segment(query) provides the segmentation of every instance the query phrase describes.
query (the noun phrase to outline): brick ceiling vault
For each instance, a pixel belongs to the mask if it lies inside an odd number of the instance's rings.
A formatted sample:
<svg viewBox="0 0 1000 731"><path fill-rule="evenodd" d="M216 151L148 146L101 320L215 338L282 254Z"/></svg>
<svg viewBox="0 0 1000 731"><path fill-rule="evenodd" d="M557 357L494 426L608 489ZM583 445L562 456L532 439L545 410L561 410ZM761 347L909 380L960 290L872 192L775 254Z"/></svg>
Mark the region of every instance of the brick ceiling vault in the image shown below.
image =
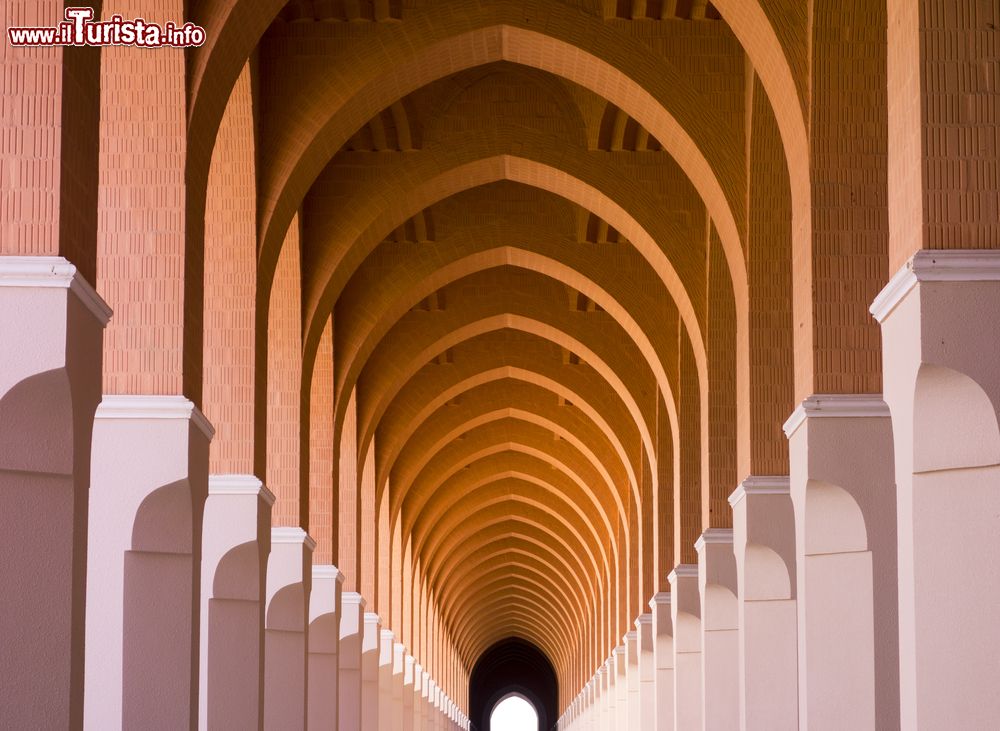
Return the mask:
<svg viewBox="0 0 1000 731"><path fill-rule="evenodd" d="M206 391L205 410L219 427L217 460L252 460L279 498L275 514L308 526L319 542L318 555L336 564L426 668L451 652L468 675L486 649L514 636L544 651L558 675L560 703L570 700L631 627L675 564L694 561L694 540L706 528L730 525L726 496L746 474L787 474L787 453L780 426L798 392L817 379L797 366L821 355L791 324L804 318L806 339L821 325L800 296L812 270L793 287L793 241L810 241L808 170L802 171L809 80L798 63L808 52L807 23L781 1L635 2L492 0L344 2L203 0L192 15L209 29L207 46L191 52L188 82L188 195L206 210L206 281L226 283L222 271L239 257L223 234L235 209L256 219L257 261L238 260L256 271L255 327L248 386L256 390L257 439L227 430L225 409ZM205 369L219 357L212 311L235 307L235 289L206 294Z"/></svg>

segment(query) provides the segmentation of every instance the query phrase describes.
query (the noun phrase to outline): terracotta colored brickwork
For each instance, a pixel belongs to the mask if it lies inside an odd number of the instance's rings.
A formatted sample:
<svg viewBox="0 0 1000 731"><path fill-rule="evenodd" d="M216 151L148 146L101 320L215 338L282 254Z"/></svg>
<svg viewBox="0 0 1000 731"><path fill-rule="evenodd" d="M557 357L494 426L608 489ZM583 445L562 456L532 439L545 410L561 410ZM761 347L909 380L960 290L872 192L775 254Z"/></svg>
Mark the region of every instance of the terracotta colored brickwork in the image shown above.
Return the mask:
<svg viewBox="0 0 1000 731"><path fill-rule="evenodd" d="M890 177L895 192L888 205L892 224L890 270L895 270L919 248L944 249L996 248L1000 242L1000 164L997 153L996 123L1000 114L995 63L1000 47L995 30L1000 23L1000 9L993 3L957 3L944 0L924 0L915 3L891 2L889 73Z"/></svg>
<svg viewBox="0 0 1000 731"><path fill-rule="evenodd" d="M254 466L254 348L256 269L256 245L254 221L256 208L255 162L250 71L247 66L237 81L220 128L210 175L205 225L204 348L204 381L202 410L216 429L210 457L212 472L218 474L251 474Z"/></svg>
<svg viewBox="0 0 1000 731"><path fill-rule="evenodd" d="M300 454L301 314L301 278L299 248L299 223L296 217L290 226L272 287L268 326L267 453L266 483L276 497L272 513L272 523L277 526L300 526Z"/></svg>
<svg viewBox="0 0 1000 731"><path fill-rule="evenodd" d="M84 48L22 48L10 46L5 37L3 53L4 113L0 122L1 153L6 171L0 180L0 211L3 215L0 230L0 255L61 255L71 261L92 286L96 281L97 146L92 143L99 131L99 50ZM31 3L6 3L0 11L3 27L48 26L63 18L62 2L35 2Z"/></svg>
<svg viewBox="0 0 1000 731"><path fill-rule="evenodd" d="M179 394L183 392L185 317L185 211L184 160L186 141L185 61L182 49L162 48L150 53L149 49L110 46L102 49L97 289L116 313L104 334L104 391L109 394ZM145 19L163 24L183 18L183 3L172 0L156 0L143 7ZM105 2L104 15L133 13L130 3Z"/></svg>
<svg viewBox="0 0 1000 731"><path fill-rule="evenodd" d="M812 275L814 291L813 318L814 339L813 390L820 393L875 393L881 390L880 332L877 323L868 315L867 308L888 278L888 236L886 170L885 22L883 9L860 0L853 3L817 3L814 16L812 123L813 213Z"/></svg>
<svg viewBox="0 0 1000 731"><path fill-rule="evenodd" d="M780 426L794 408L793 400L794 380L792 342L791 211L788 175L778 128L760 80L754 75L751 81L747 163L748 171L748 271L750 279L751 337L750 442L749 464L737 465L737 476L781 474L788 468L788 443Z"/></svg>
<svg viewBox="0 0 1000 731"><path fill-rule="evenodd" d="M334 563L337 551L337 513L336 494L334 490L334 442L333 419L334 404L333 393L333 322L331 316L321 338L313 368L310 399L309 458L309 532L317 544L313 554L313 563L319 565Z"/></svg>

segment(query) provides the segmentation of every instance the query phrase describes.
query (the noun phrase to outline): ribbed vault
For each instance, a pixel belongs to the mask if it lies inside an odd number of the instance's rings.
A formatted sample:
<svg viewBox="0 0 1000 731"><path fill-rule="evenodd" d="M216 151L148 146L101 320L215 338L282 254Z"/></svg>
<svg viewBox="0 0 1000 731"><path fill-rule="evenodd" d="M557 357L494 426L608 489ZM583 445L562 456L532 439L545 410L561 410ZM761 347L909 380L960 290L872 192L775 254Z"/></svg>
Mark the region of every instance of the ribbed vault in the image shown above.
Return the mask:
<svg viewBox="0 0 1000 731"><path fill-rule="evenodd" d="M564 704L622 640L675 565L694 561L694 541L705 528L729 526L728 494L748 470L785 460L785 441L773 417L790 404L791 291L760 286L791 267L792 230L750 213L760 182L772 208L792 218L793 203L783 145L795 144L802 124L798 102L774 110L766 94L804 88L784 64L800 39L730 30L727 13L770 30L771 7L745 11L727 3L475 2L411 3L262 3L226 10L207 1L197 14L217 35L193 55L190 124L211 130L223 113L208 91L236 75L230 59L250 50L232 23L262 29L251 68L257 169L256 352L257 432L256 468L274 475L278 513L296 516L321 541L316 554L345 573L345 589L359 592L419 662L461 699L470 675L496 647L530 647L548 659ZM301 365L300 396L291 410L286 382L291 361ZM300 352L283 360L272 350L298 328ZM199 149L188 150L192 188L200 185Z"/></svg>

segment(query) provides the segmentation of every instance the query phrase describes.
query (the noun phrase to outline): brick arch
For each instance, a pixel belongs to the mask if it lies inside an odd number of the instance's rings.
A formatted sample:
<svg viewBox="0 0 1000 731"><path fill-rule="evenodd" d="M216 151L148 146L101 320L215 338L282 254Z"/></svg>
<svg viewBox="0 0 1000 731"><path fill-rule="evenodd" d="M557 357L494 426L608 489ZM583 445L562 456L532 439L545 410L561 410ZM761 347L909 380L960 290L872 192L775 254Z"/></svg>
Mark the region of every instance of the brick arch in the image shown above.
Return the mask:
<svg viewBox="0 0 1000 731"><path fill-rule="evenodd" d="M556 448L559 443L552 442L546 450L534 446L545 436L541 429L525 425L514 431L515 423L508 427L509 431L485 430L481 427L469 433L457 448L441 456L436 462L441 463L437 476L430 482L436 488L453 480L460 480L464 467L486 457L507 452L518 452L532 456L538 461L550 464L555 470L574 482L585 492L590 492L592 481L600 479L600 473L585 461L581 461L575 451L569 447ZM616 586L621 615L626 613L627 607L640 601L635 597L641 571L634 578L631 559L639 549L642 535L632 535L624 507L617 495L610 491L604 495L610 495L618 509L621 520L612 523L618 539L616 574L626 578ZM413 505L413 510L421 511L423 502ZM427 562L432 556L425 553L422 558ZM628 620L622 615L618 620L621 624ZM590 499L597 500L597 492ZM435 547L441 539L435 538Z"/></svg>
<svg viewBox="0 0 1000 731"><path fill-rule="evenodd" d="M736 217L731 208L739 203L738 186L732 185L727 198L720 174L739 177L740 152L733 140L719 129L712 115L706 115L704 99L673 66L656 57L649 49L582 12L571 22L588 30L587 46L598 50L596 55L575 45L578 29L551 22L546 35L520 26L525 20L512 13L501 23L494 22L487 11L463 20L473 28L441 39L441 29L414 17L400 31L409 37L392 48L372 43L373 58L357 59L358 77L350 88L328 84L324 78L317 78L297 96L301 103L290 105L280 139L271 146L277 150L268 157L263 188L270 205L263 213L261 265L264 288L285 228L323 167L356 129L393 101L429 83L471 67L499 61L509 61L543 70L574 82L616 104L650 132L682 166L705 201L723 236L739 299L747 295ZM631 78L607 58L633 70L639 78ZM380 75L379 69L392 68L391 72ZM279 179L270 180L272 167ZM400 47L414 50L408 56Z"/></svg>
<svg viewBox="0 0 1000 731"><path fill-rule="evenodd" d="M392 209L371 211L357 210L345 220L339 219L321 224L336 239L326 242L323 229L317 232L316 223L309 223L309 249L322 245L327 255L319 261L311 260L310 271L315 274L309 285L305 304L307 327L304 356L307 362L312 358L325 319L351 275L387 233L411 216L435 202L461 191L500 180L511 180L554 193L594 212L625 235L657 274L676 305L693 345L700 379L707 386L707 367L702 318L676 269L646 226L650 227L665 239L680 234L656 222L656 210L651 200L643 218L645 226L603 190L617 190L623 200L642 200L646 198L639 185L624 183L607 174L589 182L556 166L558 161L568 163L568 156L544 152L540 147L533 151L543 158L550 157L553 164L511 154L472 153L472 161L438 170L402 170L387 183L358 187L357 199L393 201ZM591 162L587 174L601 176L601 166ZM660 389L671 394L671 387L664 374ZM570 283L581 278L564 270ZM557 268L557 261L544 262L549 269ZM622 317L627 314L605 299Z"/></svg>
<svg viewBox="0 0 1000 731"><path fill-rule="evenodd" d="M353 278L349 288L358 290L357 295L344 291L351 302L351 308L337 319L341 336L338 342L342 373L341 390L351 389L369 354L398 318L427 296L464 276L498 266L511 265L546 273L585 295L614 317L644 355L665 396L664 403L673 431L677 430L677 412L672 393L674 385L667 380L660 344L652 342L657 336L650 299L641 295L649 281L639 272L628 282L606 275L599 259L584 249L578 261L564 262L574 254L566 251L565 242L540 235L523 239L527 244L494 246L494 240L520 240L519 231L505 231L496 234L486 231L468 241L460 237L452 246L439 241L433 249L421 249L389 271L380 266L368 277ZM630 410L637 423L650 424L650 415L641 415L633 400ZM646 448L651 455L655 452L649 427L641 428ZM384 292L399 292L398 296L380 308L378 300L385 299ZM377 292L367 284L375 279L376 271L380 287ZM365 318L352 319L351 312L364 312ZM366 434L361 441L362 452L369 438ZM555 258L561 247L563 260Z"/></svg>
<svg viewBox="0 0 1000 731"><path fill-rule="evenodd" d="M249 66L245 66L233 87L213 152L205 217L204 353L202 410L216 430L210 454L210 471L217 474L252 474L254 470L254 425L255 351L254 314L256 275L256 231L253 224L256 210L256 175L252 109L253 101Z"/></svg>
<svg viewBox="0 0 1000 731"><path fill-rule="evenodd" d="M469 601L476 601L479 587L488 586L490 582L509 585L513 582L502 568L516 566L529 571L539 577L538 587L550 596L555 604L563 604L575 620L570 626L582 627L588 618L587 606L582 597L586 596L580 583L571 579L555 565L548 562L546 554L524 552L513 560L508 553L507 564L492 563L481 571L475 571L479 567L470 563L476 551L470 550L456 555L456 560L450 563L451 568L460 562L470 570L457 574L453 571L449 573L452 591L446 595L439 592L437 595L445 608L442 612L442 619L446 622L465 615L483 615L476 611L465 611ZM504 524L503 529L509 531L511 520Z"/></svg>
<svg viewBox="0 0 1000 731"><path fill-rule="evenodd" d="M445 335L430 343L417 354L409 358L399 373L400 377L389 384L389 388L396 392L434 355L444 351L449 347L484 333L507 328L529 332L578 352L615 388L626 388L614 371L603 362L599 355L584 344L549 323L520 314L501 313L483 317L451 330ZM374 411L371 421L377 421L377 414L386 408L385 404L395 396L395 392L385 392L372 407ZM641 505L641 496L633 489L632 498ZM367 427L362 427L362 434Z"/></svg>
<svg viewBox="0 0 1000 731"><path fill-rule="evenodd" d="M626 539L630 539L626 506L606 471L592 455L587 455L576 445L569 445L555 449L550 445L548 449L537 447L537 436L544 430L540 425L508 417L501 422L488 422L471 430L461 442L449 450L443 449L433 456L427 465L415 479L407 509L419 513L429 501L431 494L449 480L458 479L465 467L485 457L506 452L519 452L551 465L572 482L581 487L590 500L602 506L605 514L616 508L618 521L610 521L612 526L621 525ZM594 487L591 479L604 481L605 485Z"/></svg>
<svg viewBox="0 0 1000 731"><path fill-rule="evenodd" d="M534 386L538 391L567 400L583 412L583 416L597 431L608 439L620 459L624 461L629 458L617 434L596 412L593 406L579 391L566 387L536 370L509 366L502 366L498 368L489 368L462 380L428 403L427 408L414 416L407 428L407 448L411 447L408 439L418 430L430 428L427 424L433 419L447 418L440 411L449 400L486 386L503 384L512 381ZM476 403L473 412L478 414L484 406ZM386 465L387 470L393 469L394 460ZM486 404L485 409L491 409L494 404ZM406 522L403 527L407 529L412 525ZM538 410L538 405L533 405L533 409ZM384 483L378 487L384 490ZM487 412L494 415L495 410ZM422 450L422 445L415 448ZM393 515L394 522L398 516ZM439 436L438 442L444 438ZM471 423L465 420L463 424ZM463 414L462 419L468 418Z"/></svg>
<svg viewBox="0 0 1000 731"><path fill-rule="evenodd" d="M431 495L414 507L404 521L404 536L414 535L414 551L421 552L428 538L426 524L434 525L447 519L446 514L450 507L448 501L457 490L473 490L460 472L449 477L453 478L438 484ZM526 484L544 485L573 506L566 515L579 518L582 526L595 536L599 536L603 526L605 539L610 541L614 533L608 515L601 509L602 505L590 495L584 495L599 512L604 524L597 523L558 490L551 480L546 480L543 474L529 473L522 482ZM558 430L553 433L564 433L564 427L552 424L544 419L532 420L532 415L516 409L505 409L481 415L481 419L469 423L469 429L503 420L515 419ZM586 551L593 560L593 547ZM475 484L483 483L484 479L476 479ZM472 469L471 462L466 468Z"/></svg>
<svg viewBox="0 0 1000 731"><path fill-rule="evenodd" d="M435 495L434 500L446 504L453 498L453 493L461 491L465 494L497 489L504 485L530 485L538 489L550 491L556 501L555 505L565 505L565 512L554 511L554 520L563 523L569 529L579 534L578 539L584 544L591 540L593 547L588 547L587 554L595 569L595 579L599 577L598 569L603 566L610 573L612 560L617 561L617 547L611 539L612 534L605 523L603 531L589 521L577 503L561 488L553 484L554 480L541 478L524 470L526 460L511 460L512 454L506 453L478 460L474 477L455 482L439 495ZM424 530L416 528L411 539L416 538L422 546L427 537ZM491 459L500 463L497 470L486 466ZM596 592L598 588L591 581L590 586ZM584 540L583 535L588 535L588 540ZM487 475L480 478L479 473ZM577 518L575 523L570 517Z"/></svg>
<svg viewBox="0 0 1000 731"><path fill-rule="evenodd" d="M510 536L532 547L539 559L539 564L545 564L551 576L560 576L559 581L567 587L575 585L575 589L563 590L564 594L571 595L582 590L585 584L582 578L586 572L586 566L581 563L568 546L559 551L561 544L552 542L545 524L519 515L508 516L500 515L487 520L475 528L465 525L457 536L468 539L453 549L439 568L441 572L451 574L454 568L469 560L478 549L501 536ZM580 602L574 606L576 617L582 620L586 614L584 604ZM477 579L490 578L489 573L477 575L469 574L468 583L474 586ZM456 602L444 616L453 617L460 613L461 605ZM428 566L428 581L433 586L436 574L436 566ZM467 596L475 592L463 591L456 594L457 598ZM505 582L502 575L495 577L501 582Z"/></svg>
<svg viewBox="0 0 1000 731"><path fill-rule="evenodd" d="M513 562L501 568L507 569L510 580L486 575L478 591L464 585L465 593L460 595L453 612L456 616L453 628L456 645L470 657L475 657L470 651L472 643L476 641L495 619L493 610L509 604L513 596L534 596L536 608L521 607L526 614L534 614L536 623L545 626L539 619L548 616L558 617L566 612L562 611L560 603L545 592L544 578L519 562ZM552 646L558 657L568 660L573 649L573 640L581 627L580 617L571 615L555 625ZM482 608L478 610L466 611L469 602L479 602ZM530 591L536 587L539 592Z"/></svg>

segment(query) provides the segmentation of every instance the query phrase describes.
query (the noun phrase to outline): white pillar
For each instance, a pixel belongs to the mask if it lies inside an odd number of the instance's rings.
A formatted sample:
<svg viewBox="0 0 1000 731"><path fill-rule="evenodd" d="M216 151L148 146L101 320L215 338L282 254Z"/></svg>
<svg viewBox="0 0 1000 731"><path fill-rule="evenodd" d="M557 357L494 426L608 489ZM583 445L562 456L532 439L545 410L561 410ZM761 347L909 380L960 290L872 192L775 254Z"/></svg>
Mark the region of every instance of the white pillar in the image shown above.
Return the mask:
<svg viewBox="0 0 1000 731"><path fill-rule="evenodd" d="M735 553L739 583L740 673L740 731L795 731L798 727L797 613L795 595L795 526L788 477L747 477L728 499L733 511Z"/></svg>
<svg viewBox="0 0 1000 731"><path fill-rule="evenodd" d="M628 712L628 693L626 648L623 643L613 650L612 657L614 680L614 705L613 724L615 728L620 729L630 728Z"/></svg>
<svg viewBox="0 0 1000 731"><path fill-rule="evenodd" d="M674 707L674 643L671 594L667 592L658 592L649 602L652 619L653 647L655 678L655 727L656 731L673 731L675 718Z"/></svg>
<svg viewBox="0 0 1000 731"><path fill-rule="evenodd" d="M414 670L415 666L415 660L412 655L406 654L404 658L403 683L402 694L402 727L403 731L414 731L415 725L414 712L415 714L414 700L416 675Z"/></svg>
<svg viewBox="0 0 1000 731"><path fill-rule="evenodd" d="M312 586L309 601L308 665L307 719L309 731L336 731L338 718L340 625L341 619L343 574L333 565L313 565L312 570Z"/></svg>
<svg viewBox="0 0 1000 731"><path fill-rule="evenodd" d="M626 701L628 728L641 728L640 713L640 674L639 635L638 630L634 630L624 634L623 641L625 650L626 678Z"/></svg>
<svg viewBox="0 0 1000 731"><path fill-rule="evenodd" d="M705 731L731 731L739 728L739 643L736 564L733 552L733 533L731 529L712 528L704 531L695 544L699 559L699 591L701 599L703 724Z"/></svg>
<svg viewBox="0 0 1000 731"><path fill-rule="evenodd" d="M390 696L391 720L390 728L394 731L402 731L404 723L404 706L406 674L406 647L402 643L396 642L393 647L393 660Z"/></svg>
<svg viewBox="0 0 1000 731"><path fill-rule="evenodd" d="M210 475L209 492L205 505L202 541L199 729L230 727L257 729L263 724L264 644L264 611L266 571L270 545L270 522L274 496L254 475Z"/></svg>
<svg viewBox="0 0 1000 731"><path fill-rule="evenodd" d="M90 499L87 589L86 666L84 724L87 729L130 728L197 728L198 716L201 537L203 512L208 490L208 449L214 430L193 403L181 396L105 396L95 415Z"/></svg>
<svg viewBox="0 0 1000 731"><path fill-rule="evenodd" d="M980 728L994 727L1000 714L1000 693L996 693L996 680L1000 675L1000 631L996 610L1000 589L1000 441L1000 367L996 325L1000 317L1000 251L924 250L914 255L892 279L870 308L882 326L884 397L891 411L897 487L901 721L903 729Z"/></svg>
<svg viewBox="0 0 1000 731"><path fill-rule="evenodd" d="M307 728L307 710L308 629L312 575L312 555L316 543L299 527L278 527L271 530L272 547L267 569L267 592L265 630L265 698L264 721L265 729L276 731L290 731Z"/></svg>
<svg viewBox="0 0 1000 731"><path fill-rule="evenodd" d="M95 411L101 399L102 335L112 312L71 263L61 257L0 256L0 452L0 492L6 500L0 524L0 554L3 558L4 591L0 601L0 667L11 669L0 684L0 716L12 728L79 728L84 714L84 655L87 567L88 497L91 481L91 449Z"/></svg>
<svg viewBox="0 0 1000 731"><path fill-rule="evenodd" d="M392 727L392 695L395 635L391 630L382 629L379 636L378 661L378 724L377 728L381 731L389 731Z"/></svg>
<svg viewBox="0 0 1000 731"><path fill-rule="evenodd" d="M654 652L654 642L653 615L647 613L639 616L635 622L637 634L637 664L638 696L637 709L638 727L652 731L656 729L656 672Z"/></svg>
<svg viewBox="0 0 1000 731"><path fill-rule="evenodd" d="M670 573L672 626L674 631L674 728L678 731L689 729L701 729L703 721L702 710L701 602L698 581L698 566L689 564L680 564Z"/></svg>
<svg viewBox="0 0 1000 731"><path fill-rule="evenodd" d="M362 660L362 719L364 728L368 731L376 731L379 727L379 717L380 677L379 663L381 644L381 620L378 614L371 612L366 612L363 617Z"/></svg>
<svg viewBox="0 0 1000 731"><path fill-rule="evenodd" d="M364 630L364 618L365 600L357 592L343 592L338 659L339 663L338 710L338 731L363 731L362 720L362 641Z"/></svg>
<svg viewBox="0 0 1000 731"><path fill-rule="evenodd" d="M799 673L799 726L814 731L849 728L864 731L897 727L899 714L896 540L896 504L892 459L892 437L887 408L878 395L815 395L804 401L785 424L790 456L790 490L795 511Z"/></svg>

